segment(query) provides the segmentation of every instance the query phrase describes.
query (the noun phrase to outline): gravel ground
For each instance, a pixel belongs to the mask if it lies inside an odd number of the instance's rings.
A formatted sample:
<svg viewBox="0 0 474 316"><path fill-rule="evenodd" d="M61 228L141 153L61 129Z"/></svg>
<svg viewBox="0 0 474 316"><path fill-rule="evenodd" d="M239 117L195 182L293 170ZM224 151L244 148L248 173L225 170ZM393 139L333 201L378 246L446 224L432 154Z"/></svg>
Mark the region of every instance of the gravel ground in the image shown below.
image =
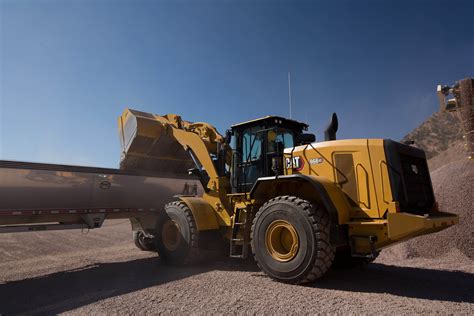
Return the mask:
<svg viewBox="0 0 474 316"><path fill-rule="evenodd" d="M474 263L456 249L442 257L430 258L401 259L387 252L375 263L364 269L334 270L318 282L310 286L294 286L275 282L264 276L251 261L242 262L228 259L210 264L184 268L168 267L153 253L142 252L135 248L131 239L130 225L123 221L109 221L105 227L85 235L78 231L24 233L0 235L0 314L33 313L60 313L83 314L136 313L313 313L319 312L397 314L413 313L474 314Z"/></svg>

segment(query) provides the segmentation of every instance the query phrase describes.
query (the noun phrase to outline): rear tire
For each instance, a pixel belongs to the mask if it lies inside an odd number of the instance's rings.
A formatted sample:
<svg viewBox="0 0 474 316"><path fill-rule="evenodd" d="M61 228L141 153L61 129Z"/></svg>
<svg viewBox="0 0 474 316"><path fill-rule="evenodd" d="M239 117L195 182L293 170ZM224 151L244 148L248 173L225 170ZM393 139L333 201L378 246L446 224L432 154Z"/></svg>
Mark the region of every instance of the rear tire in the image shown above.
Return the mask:
<svg viewBox="0 0 474 316"><path fill-rule="evenodd" d="M187 205L181 201L177 201L169 203L165 206L165 210L159 218L157 223L155 240L158 252L164 259L168 263L174 265L186 265L196 263L201 260L200 252L198 247L199 239L199 234L193 214Z"/></svg>
<svg viewBox="0 0 474 316"><path fill-rule="evenodd" d="M331 246L329 238L330 228L329 216L326 210L319 205L293 196L279 196L265 203L259 210L254 218L251 233L251 245L255 260L260 268L269 276L276 280L288 283L298 284L311 282L323 276L331 266L334 256L334 247Z"/></svg>

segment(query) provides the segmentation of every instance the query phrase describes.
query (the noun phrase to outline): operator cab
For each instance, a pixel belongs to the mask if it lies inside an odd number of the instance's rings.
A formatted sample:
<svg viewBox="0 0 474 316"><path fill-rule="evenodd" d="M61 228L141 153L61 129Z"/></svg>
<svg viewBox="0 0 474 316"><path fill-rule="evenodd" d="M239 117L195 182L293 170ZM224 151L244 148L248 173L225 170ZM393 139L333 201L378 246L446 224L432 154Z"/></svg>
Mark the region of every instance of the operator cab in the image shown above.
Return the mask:
<svg viewBox="0 0 474 316"><path fill-rule="evenodd" d="M231 141L232 153L231 178L232 193L240 193L249 192L257 179L261 177L283 174L283 153L285 148L291 148L298 145L316 141L313 134L302 133L308 129L308 125L297 121L276 116L269 116L262 118L238 124L231 126L230 134L232 135Z"/></svg>

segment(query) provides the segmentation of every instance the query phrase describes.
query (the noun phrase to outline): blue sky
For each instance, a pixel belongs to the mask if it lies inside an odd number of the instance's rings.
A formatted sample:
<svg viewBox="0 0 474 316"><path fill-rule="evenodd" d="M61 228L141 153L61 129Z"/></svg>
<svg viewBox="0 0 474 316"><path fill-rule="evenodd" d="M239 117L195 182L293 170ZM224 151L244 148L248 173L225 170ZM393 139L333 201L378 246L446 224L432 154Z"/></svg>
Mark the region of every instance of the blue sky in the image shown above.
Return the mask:
<svg viewBox="0 0 474 316"><path fill-rule="evenodd" d="M0 159L117 167L120 153L116 121L125 106L159 114L178 113L188 120L210 122L222 132L231 124L270 114L288 116L287 72L292 71L293 118L308 122L320 140L325 125L334 110L340 117L340 138L363 138L370 137L400 139L437 109L436 83L449 83L474 74L473 1L148 1L0 0Z"/></svg>

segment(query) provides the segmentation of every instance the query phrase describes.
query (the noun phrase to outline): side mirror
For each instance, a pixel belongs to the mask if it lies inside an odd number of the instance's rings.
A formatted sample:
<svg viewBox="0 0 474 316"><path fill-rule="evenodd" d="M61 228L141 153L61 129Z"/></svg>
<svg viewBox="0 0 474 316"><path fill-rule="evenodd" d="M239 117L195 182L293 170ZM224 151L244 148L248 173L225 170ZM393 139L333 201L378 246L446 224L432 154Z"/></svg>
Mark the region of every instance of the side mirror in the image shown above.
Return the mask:
<svg viewBox="0 0 474 316"><path fill-rule="evenodd" d="M299 135L298 135L296 139L296 144L299 145L304 145L312 143L316 141L316 136L313 134L308 133L304 133Z"/></svg>
<svg viewBox="0 0 474 316"><path fill-rule="evenodd" d="M226 131L225 138L224 140L226 144L230 144L231 139L232 135L232 131L229 129L227 130Z"/></svg>

